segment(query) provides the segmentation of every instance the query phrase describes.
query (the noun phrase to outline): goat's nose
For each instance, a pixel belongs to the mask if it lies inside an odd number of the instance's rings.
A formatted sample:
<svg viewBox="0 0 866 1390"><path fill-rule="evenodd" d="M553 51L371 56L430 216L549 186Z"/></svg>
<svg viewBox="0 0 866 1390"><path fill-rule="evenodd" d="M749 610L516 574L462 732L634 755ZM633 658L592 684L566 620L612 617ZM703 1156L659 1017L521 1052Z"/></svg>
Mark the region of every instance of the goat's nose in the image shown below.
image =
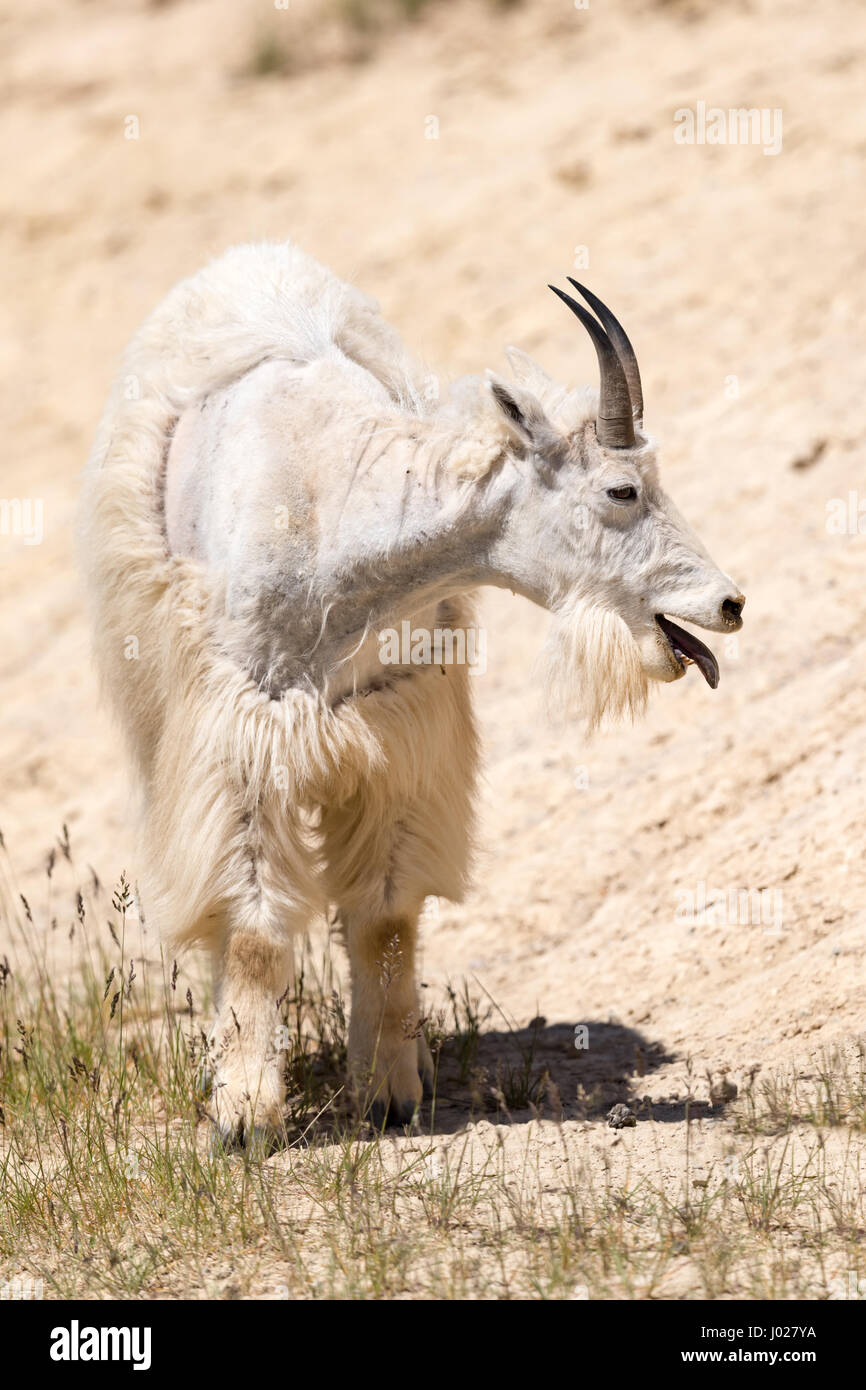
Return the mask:
<svg viewBox="0 0 866 1390"><path fill-rule="evenodd" d="M742 622L742 612L745 602L745 597L739 593L736 598L726 598L721 605L721 618L730 626L741 626Z"/></svg>

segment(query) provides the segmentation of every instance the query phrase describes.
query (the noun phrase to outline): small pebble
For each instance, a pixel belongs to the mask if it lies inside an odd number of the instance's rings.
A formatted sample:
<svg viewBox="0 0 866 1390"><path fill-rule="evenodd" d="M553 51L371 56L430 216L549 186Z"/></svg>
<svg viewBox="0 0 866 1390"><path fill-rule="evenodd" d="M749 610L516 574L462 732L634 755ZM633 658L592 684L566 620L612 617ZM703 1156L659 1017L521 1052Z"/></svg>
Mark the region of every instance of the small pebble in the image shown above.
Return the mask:
<svg viewBox="0 0 866 1390"><path fill-rule="evenodd" d="M621 1129L625 1127L634 1127L636 1124L636 1118L627 1104L619 1103L612 1107L607 1116L607 1122L609 1126L614 1129Z"/></svg>
<svg viewBox="0 0 866 1390"><path fill-rule="evenodd" d="M720 1078L712 1084L710 1092L710 1099L713 1105L728 1103L737 1097L738 1089L736 1083L729 1079L726 1074L722 1074Z"/></svg>

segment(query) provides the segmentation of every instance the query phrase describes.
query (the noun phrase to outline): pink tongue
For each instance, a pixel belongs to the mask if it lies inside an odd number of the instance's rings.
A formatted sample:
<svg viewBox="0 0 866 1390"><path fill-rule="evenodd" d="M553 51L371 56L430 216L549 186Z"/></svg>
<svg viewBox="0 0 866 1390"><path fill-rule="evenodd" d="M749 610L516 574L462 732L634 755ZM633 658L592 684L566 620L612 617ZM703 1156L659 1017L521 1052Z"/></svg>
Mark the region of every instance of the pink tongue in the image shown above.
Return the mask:
<svg viewBox="0 0 866 1390"><path fill-rule="evenodd" d="M719 668L714 654L693 635L662 615L658 615L656 620L677 653L690 659L696 664L710 687L715 689L719 682Z"/></svg>

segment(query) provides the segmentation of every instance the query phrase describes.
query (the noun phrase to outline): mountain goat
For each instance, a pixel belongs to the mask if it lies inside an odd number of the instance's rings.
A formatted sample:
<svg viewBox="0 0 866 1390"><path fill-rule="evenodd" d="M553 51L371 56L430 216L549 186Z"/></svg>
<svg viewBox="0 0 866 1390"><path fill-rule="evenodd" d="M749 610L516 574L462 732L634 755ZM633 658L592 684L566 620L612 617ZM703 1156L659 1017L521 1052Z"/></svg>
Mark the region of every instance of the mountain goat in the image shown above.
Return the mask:
<svg viewBox="0 0 866 1390"><path fill-rule="evenodd" d="M427 894L459 899L468 871L477 747L466 664L383 659L377 636L385 626L466 633L473 625L472 592L482 584L511 588L555 615L547 648L549 684L589 720L641 710L650 680L672 681L694 662L713 687L719 671L712 653L668 615L723 633L739 629L744 598L684 524L659 487L655 445L643 431L641 386L635 356L619 323L599 300L572 281L593 312L556 290L591 335L600 361L600 390L565 390L521 352L509 351L515 382L490 374L457 382L443 398L369 300L290 244L237 247L174 289L134 338L108 403L86 474L79 530L101 676L135 757L142 793L146 900L169 945L206 944L213 956L216 986L212 1113L226 1143L279 1128L285 1081L276 1039L279 1003L290 983L292 939L316 913L335 909L352 968L348 1071L361 1108L377 1122L411 1120L432 1067L419 1019L414 967L417 920Z"/></svg>

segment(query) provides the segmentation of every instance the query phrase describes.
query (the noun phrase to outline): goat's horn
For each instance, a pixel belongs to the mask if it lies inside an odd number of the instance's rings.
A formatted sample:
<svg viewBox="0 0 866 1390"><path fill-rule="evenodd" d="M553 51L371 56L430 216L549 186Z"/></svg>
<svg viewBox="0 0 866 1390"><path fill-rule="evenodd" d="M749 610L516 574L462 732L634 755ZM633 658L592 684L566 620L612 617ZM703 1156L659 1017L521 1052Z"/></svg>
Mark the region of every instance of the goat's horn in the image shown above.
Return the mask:
<svg viewBox="0 0 866 1390"><path fill-rule="evenodd" d="M629 448L635 444L634 421L627 380L617 352L601 324L581 305L554 285L548 287L565 303L580 320L592 337L598 359L600 374L600 391L596 430L598 440L604 446L612 448Z"/></svg>
<svg viewBox="0 0 866 1390"><path fill-rule="evenodd" d="M571 277L567 277L571 285L578 291L591 307L604 327L619 356L628 384L633 416L640 423L643 419L643 400L640 374L635 352L625 331L615 316L599 298Z"/></svg>

